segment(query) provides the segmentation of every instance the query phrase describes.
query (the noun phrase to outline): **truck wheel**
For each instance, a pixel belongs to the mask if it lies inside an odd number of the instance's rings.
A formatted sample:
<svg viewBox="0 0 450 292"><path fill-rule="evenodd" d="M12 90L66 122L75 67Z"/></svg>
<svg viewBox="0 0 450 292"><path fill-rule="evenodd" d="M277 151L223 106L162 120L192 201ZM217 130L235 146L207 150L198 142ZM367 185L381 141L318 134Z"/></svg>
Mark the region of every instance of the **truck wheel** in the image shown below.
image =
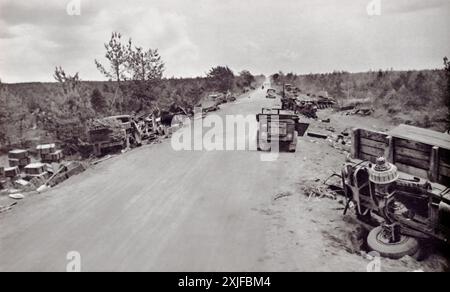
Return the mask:
<svg viewBox="0 0 450 292"><path fill-rule="evenodd" d="M260 139L260 135L258 130L257 133L257 150L260 151L270 151L271 149L271 144L265 141L261 141Z"/></svg>
<svg viewBox="0 0 450 292"><path fill-rule="evenodd" d="M415 238L407 236L401 235L400 241L395 243L389 243L389 239L384 236L383 227L379 226L370 231L368 236L367 241L369 248L374 251L378 252L381 256L393 259L399 259L407 255L412 256L416 254L419 250L419 243Z"/></svg>
<svg viewBox="0 0 450 292"><path fill-rule="evenodd" d="M256 142L257 140L257 151L261 151L260 144L259 131L257 131Z"/></svg>
<svg viewBox="0 0 450 292"><path fill-rule="evenodd" d="M293 153L297 151L296 150L298 139L298 132L296 131L294 131L293 142L289 144L289 152Z"/></svg>

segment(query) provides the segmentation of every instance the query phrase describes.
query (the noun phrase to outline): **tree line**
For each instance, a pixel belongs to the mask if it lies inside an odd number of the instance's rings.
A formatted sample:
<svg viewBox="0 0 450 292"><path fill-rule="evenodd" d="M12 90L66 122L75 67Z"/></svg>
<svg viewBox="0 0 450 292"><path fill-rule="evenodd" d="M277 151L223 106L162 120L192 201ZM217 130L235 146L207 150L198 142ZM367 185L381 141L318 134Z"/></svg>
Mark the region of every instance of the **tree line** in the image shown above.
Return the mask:
<svg viewBox="0 0 450 292"><path fill-rule="evenodd" d="M248 71L243 71L236 75L228 66L214 66L204 77L188 78L168 78L164 77L165 63L157 48L145 48L135 45L132 39L127 40L119 33L113 32L108 42L104 43L105 54L103 60L94 60L95 68L109 81L83 81L79 73L71 74L65 71L63 66L57 66L53 73L54 83L0 84L0 139L0 149L6 145L19 143L30 138L26 130L32 130L40 135L48 136L48 140L85 138L83 134L89 123L93 119L108 115L158 112L167 111L191 113L194 107L204 97L211 93L225 93L238 94L256 83L255 77Z"/></svg>
<svg viewBox="0 0 450 292"><path fill-rule="evenodd" d="M380 70L361 73L351 73L343 71L336 71L331 73L298 75L294 73L277 72L271 76L273 82L277 84L290 83L298 87L305 93L316 93L320 91L326 91L332 97L343 103L347 100L370 100L372 106L380 112L385 112L388 117L399 122L411 123L419 126L441 130L450 129L450 63L446 57L444 63L444 69L413 71Z"/></svg>

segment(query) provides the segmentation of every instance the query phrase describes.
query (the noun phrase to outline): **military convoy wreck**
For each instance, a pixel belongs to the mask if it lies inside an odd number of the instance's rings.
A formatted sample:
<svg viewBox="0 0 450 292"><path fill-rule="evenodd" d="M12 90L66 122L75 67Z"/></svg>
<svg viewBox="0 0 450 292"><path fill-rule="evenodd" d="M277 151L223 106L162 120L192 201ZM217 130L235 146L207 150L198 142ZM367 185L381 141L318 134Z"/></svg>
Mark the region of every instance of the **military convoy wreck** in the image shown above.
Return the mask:
<svg viewBox="0 0 450 292"><path fill-rule="evenodd" d="M397 259L407 255L421 258L421 244L431 239L450 242L450 135L407 125L401 125L387 133L378 132L362 129L354 129L352 133L351 152L340 175L343 193L346 199L344 214L352 207L358 220L370 230L366 242L369 249L378 252L381 256ZM286 121L286 127L280 127L275 132L283 137L292 132L296 135L300 115L310 118L317 118L316 113L318 109L334 105L334 101L323 95L307 95L317 99L306 101L301 99L297 90L287 83L283 87L282 98L282 109L269 115L264 111L256 117L259 122L258 150L270 151L270 146L267 142L267 133L273 118L277 119L276 125L281 125L281 121ZM289 152L295 147L296 143L280 139L280 150L283 143L287 143ZM290 112L281 116L280 111ZM267 98L273 98L268 94Z"/></svg>
<svg viewBox="0 0 450 292"><path fill-rule="evenodd" d="M420 253L420 242L432 238L448 242L450 237L450 135L420 128L402 125L387 133L376 132L360 129L353 130L352 137L352 153L341 172L342 184L347 202L344 214L351 205L355 210L358 219L362 222L376 227L370 231L367 240L369 248L386 257L397 259L407 255L413 256Z"/></svg>
<svg viewBox="0 0 450 292"><path fill-rule="evenodd" d="M333 107L337 103L331 98L330 98L326 92L321 92L317 94L312 94L308 93L306 94L302 93L300 89L289 84L284 84L281 94L282 109L286 110L290 110L294 112L302 115L308 118L317 119L317 110L322 109Z"/></svg>

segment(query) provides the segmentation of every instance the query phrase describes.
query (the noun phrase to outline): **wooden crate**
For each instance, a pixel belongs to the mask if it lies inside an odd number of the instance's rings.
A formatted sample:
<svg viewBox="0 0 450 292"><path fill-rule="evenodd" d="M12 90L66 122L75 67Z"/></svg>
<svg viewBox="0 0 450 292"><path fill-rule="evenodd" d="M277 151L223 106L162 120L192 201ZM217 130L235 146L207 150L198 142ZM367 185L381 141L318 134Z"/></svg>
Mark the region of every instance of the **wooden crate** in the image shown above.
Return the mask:
<svg viewBox="0 0 450 292"><path fill-rule="evenodd" d="M46 154L41 154L41 160L44 162L58 162L62 160L63 158L63 154L62 150L58 150L52 153Z"/></svg>
<svg viewBox="0 0 450 292"><path fill-rule="evenodd" d="M9 177L12 178L17 177L20 173L20 171L18 167L16 166L14 167L5 168L5 177Z"/></svg>
<svg viewBox="0 0 450 292"><path fill-rule="evenodd" d="M446 134L416 127L404 125L401 125L389 132L385 133L362 129L354 129L352 132L352 152L351 154L353 158L375 162L376 158L383 156L390 162L395 164L400 171L446 185L450 185L450 136Z"/></svg>
<svg viewBox="0 0 450 292"><path fill-rule="evenodd" d="M26 166L26 165L30 164L31 160L31 158L27 157L20 159L9 159L9 165L10 167L14 167L16 166L21 167L21 168Z"/></svg>
<svg viewBox="0 0 450 292"><path fill-rule="evenodd" d="M351 154L353 158L369 161L375 163L376 159L382 156L386 157L387 155L386 150L389 144L388 135L385 133L360 129L354 129L352 132L352 152Z"/></svg>
<svg viewBox="0 0 450 292"><path fill-rule="evenodd" d="M54 144L42 144L37 146L36 149L39 155L45 154L49 154L55 152L56 150L56 145Z"/></svg>
<svg viewBox="0 0 450 292"><path fill-rule="evenodd" d="M19 166L19 159L11 158L9 158L8 161L10 167L14 167Z"/></svg>
<svg viewBox="0 0 450 292"><path fill-rule="evenodd" d="M39 163L34 163L26 166L24 170L26 175L31 175L38 176L44 173L45 173L45 164Z"/></svg>
<svg viewBox="0 0 450 292"><path fill-rule="evenodd" d="M28 157L29 155L27 150L20 149L16 149L8 152L8 158L11 159L19 159L17 160L23 159Z"/></svg>

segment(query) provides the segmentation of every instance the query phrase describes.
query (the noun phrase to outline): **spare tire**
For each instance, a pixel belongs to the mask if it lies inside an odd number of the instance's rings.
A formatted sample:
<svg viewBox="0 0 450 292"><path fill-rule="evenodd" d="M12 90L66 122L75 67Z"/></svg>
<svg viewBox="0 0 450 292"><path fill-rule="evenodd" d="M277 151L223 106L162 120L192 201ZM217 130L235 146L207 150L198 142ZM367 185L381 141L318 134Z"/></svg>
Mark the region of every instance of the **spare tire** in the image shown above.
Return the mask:
<svg viewBox="0 0 450 292"><path fill-rule="evenodd" d="M383 232L382 226L378 226L370 231L367 240L368 245L371 250L378 252L381 256L393 259L399 259L407 255L412 256L418 253L419 249L419 243L415 238L403 235L402 234L399 242L391 243L384 237Z"/></svg>

